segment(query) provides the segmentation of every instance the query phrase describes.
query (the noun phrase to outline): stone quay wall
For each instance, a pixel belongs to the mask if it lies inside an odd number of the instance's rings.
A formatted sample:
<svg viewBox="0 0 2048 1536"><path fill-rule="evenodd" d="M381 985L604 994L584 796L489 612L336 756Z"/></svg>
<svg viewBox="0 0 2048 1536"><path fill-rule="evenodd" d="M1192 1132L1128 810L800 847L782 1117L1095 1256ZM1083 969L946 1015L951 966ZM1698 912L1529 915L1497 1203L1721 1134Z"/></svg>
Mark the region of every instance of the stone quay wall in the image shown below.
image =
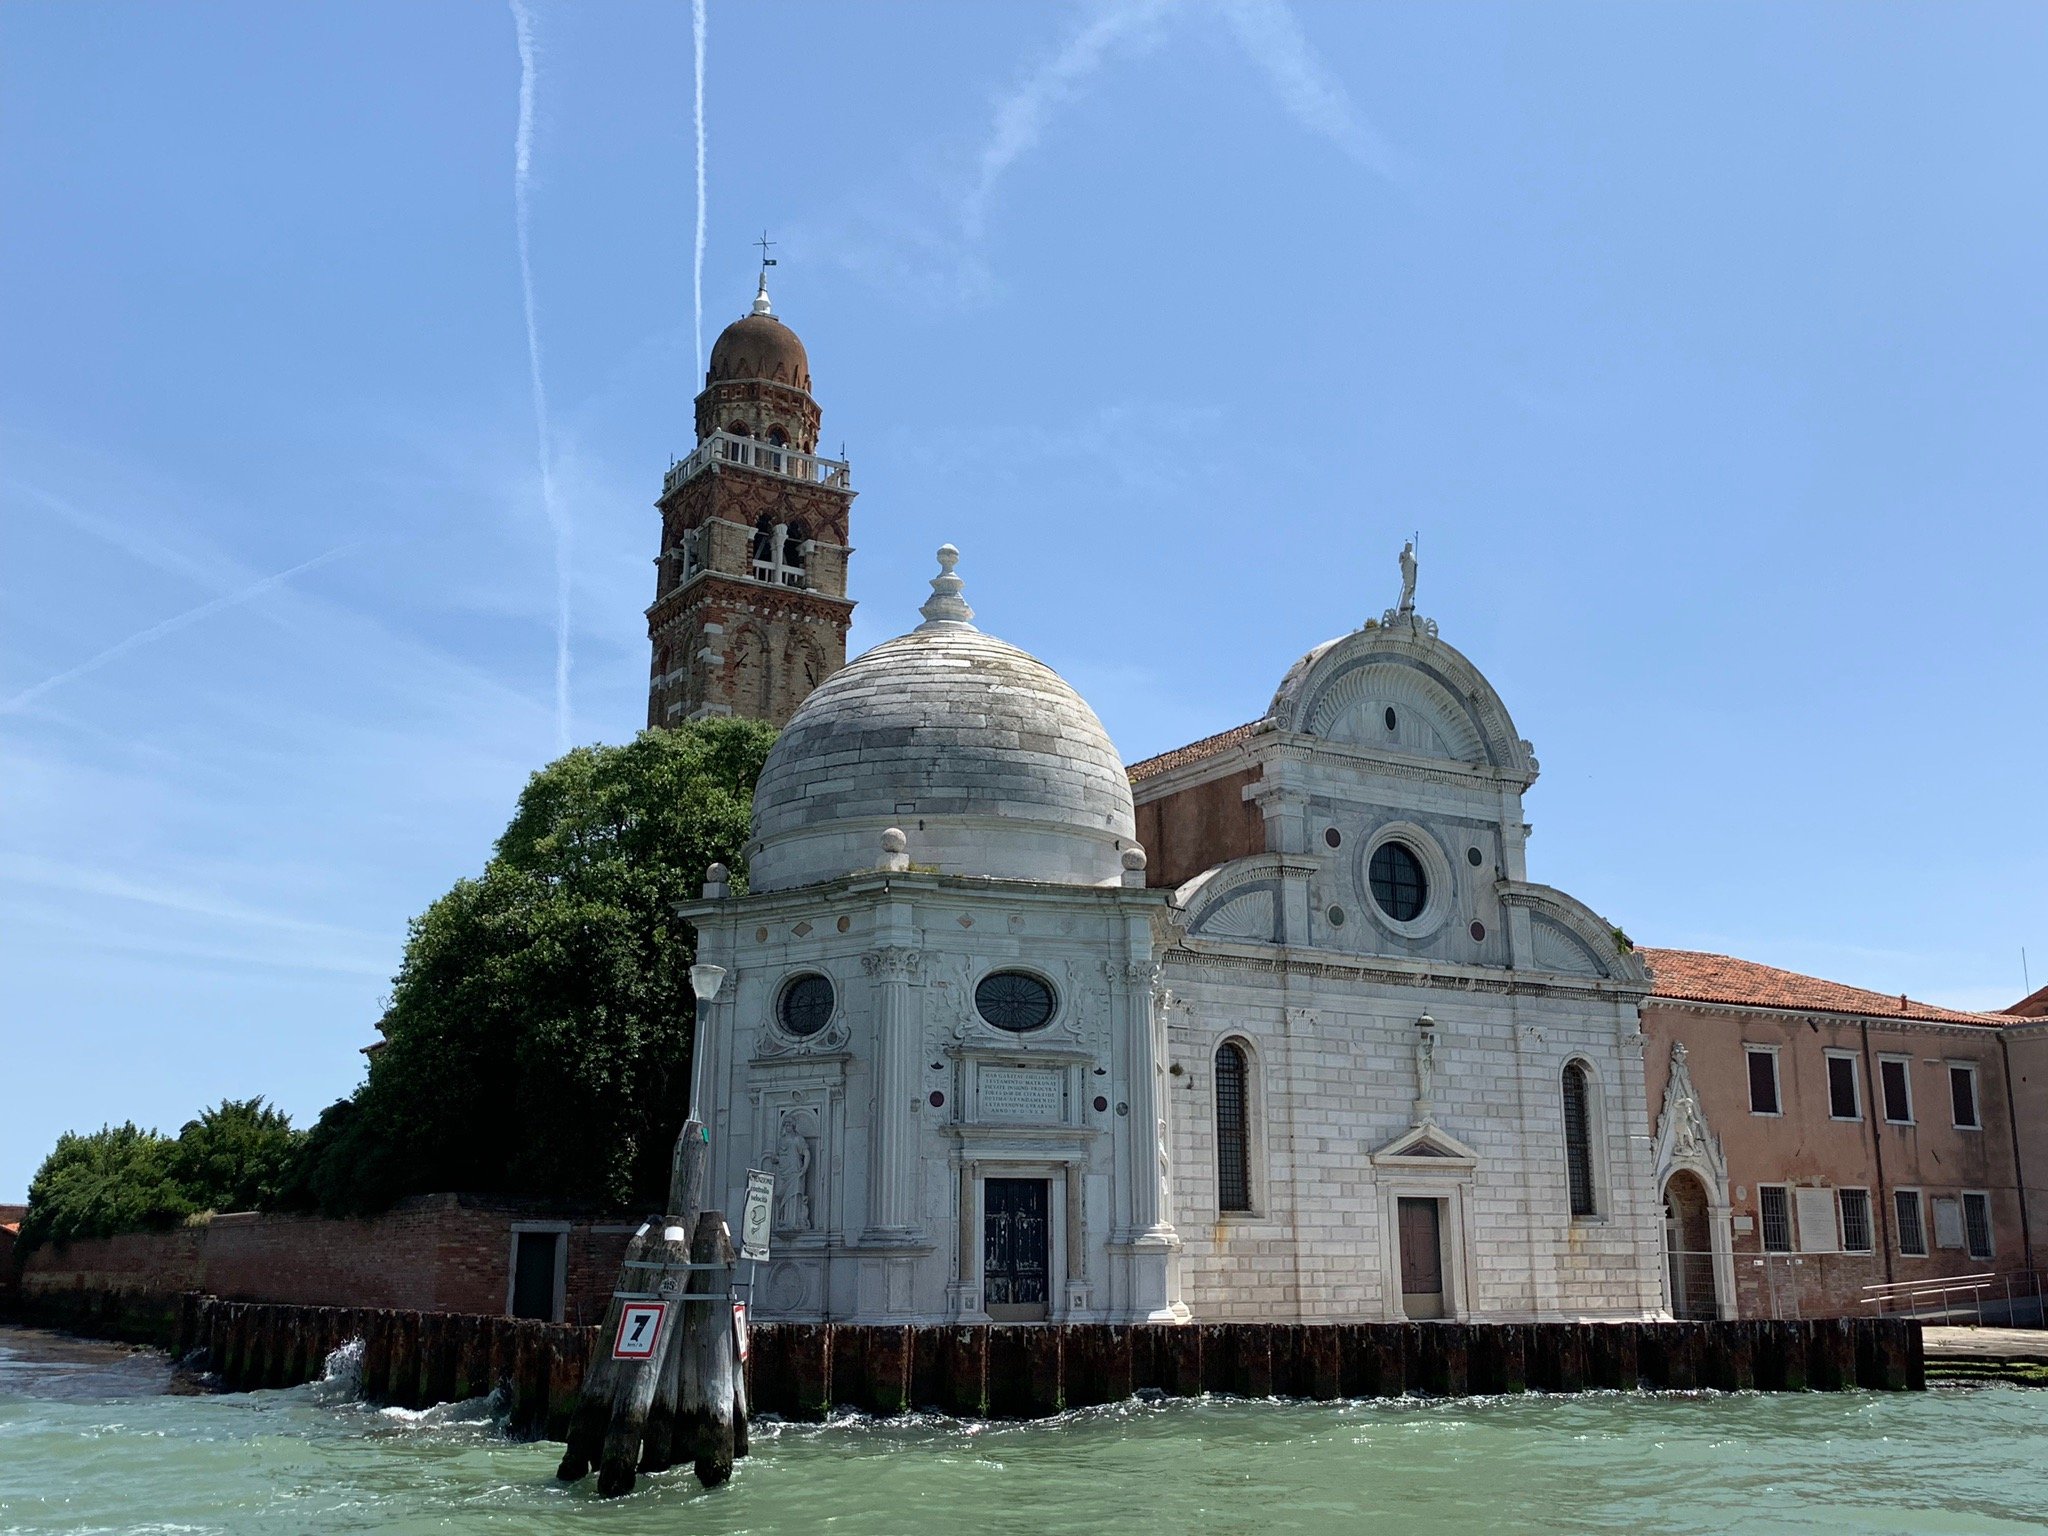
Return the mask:
<svg viewBox="0 0 2048 1536"><path fill-rule="evenodd" d="M815 1422L837 1408L887 1416L925 1407L968 1418L1034 1418L1147 1393L1313 1399L1620 1389L1916 1390L1925 1386L1921 1327L1909 1319L1697 1323L1048 1325L900 1326L766 1324L751 1330L747 1377L752 1412ZM322 1376L330 1352L360 1338L360 1391L370 1400L417 1408L503 1389L514 1434L562 1439L590 1353L601 1346L595 1328L496 1317L239 1303L188 1294L178 1304L170 1345L182 1358L197 1350L230 1390L289 1387Z"/></svg>

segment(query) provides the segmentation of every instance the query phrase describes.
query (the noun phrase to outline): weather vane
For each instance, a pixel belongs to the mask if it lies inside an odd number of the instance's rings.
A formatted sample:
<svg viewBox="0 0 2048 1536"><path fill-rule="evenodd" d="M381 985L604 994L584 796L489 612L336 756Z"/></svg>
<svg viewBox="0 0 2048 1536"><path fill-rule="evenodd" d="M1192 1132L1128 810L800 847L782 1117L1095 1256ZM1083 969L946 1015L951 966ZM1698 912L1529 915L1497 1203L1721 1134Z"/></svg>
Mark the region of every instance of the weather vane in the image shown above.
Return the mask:
<svg viewBox="0 0 2048 1536"><path fill-rule="evenodd" d="M776 260L769 256L768 252L776 242L770 241L765 230L761 238L755 242L762 250L762 259L761 264L764 270L777 264Z"/></svg>

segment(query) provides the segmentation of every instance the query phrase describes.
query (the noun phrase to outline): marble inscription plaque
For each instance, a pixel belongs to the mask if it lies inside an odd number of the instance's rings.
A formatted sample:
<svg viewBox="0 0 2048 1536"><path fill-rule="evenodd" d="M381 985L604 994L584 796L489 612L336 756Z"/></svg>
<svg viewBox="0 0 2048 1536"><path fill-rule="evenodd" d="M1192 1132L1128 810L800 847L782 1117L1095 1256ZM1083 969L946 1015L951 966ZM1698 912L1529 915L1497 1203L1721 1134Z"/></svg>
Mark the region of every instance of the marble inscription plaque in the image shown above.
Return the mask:
<svg viewBox="0 0 2048 1536"><path fill-rule="evenodd" d="M983 1066L978 1073L979 1118L988 1121L1012 1123L1059 1123L1063 1117L1063 1085L1061 1072L1052 1069L993 1066Z"/></svg>

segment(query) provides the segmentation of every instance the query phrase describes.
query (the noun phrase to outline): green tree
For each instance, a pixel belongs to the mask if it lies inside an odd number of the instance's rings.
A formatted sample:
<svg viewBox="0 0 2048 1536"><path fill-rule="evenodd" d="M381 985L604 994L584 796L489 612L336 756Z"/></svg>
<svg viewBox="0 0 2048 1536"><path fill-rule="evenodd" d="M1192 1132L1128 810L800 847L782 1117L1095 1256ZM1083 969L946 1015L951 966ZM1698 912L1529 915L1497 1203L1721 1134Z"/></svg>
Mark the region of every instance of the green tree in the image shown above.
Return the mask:
<svg viewBox="0 0 2048 1536"><path fill-rule="evenodd" d="M196 1209L173 1171L174 1140L126 1122L91 1133L64 1133L32 1179L21 1234L24 1249L45 1242L104 1236L126 1231L173 1227Z"/></svg>
<svg viewBox="0 0 2048 1536"><path fill-rule="evenodd" d="M170 1170L185 1196L196 1209L218 1211L249 1210L272 1204L278 1196L305 1135L292 1129L289 1117L257 1098L242 1101L226 1100L184 1125L169 1152Z"/></svg>
<svg viewBox="0 0 2048 1536"><path fill-rule="evenodd" d="M585 1201L613 1208L662 1200L673 1141L687 1108L693 946L672 904L697 895L709 863L735 866L748 834L752 789L775 733L756 721L713 719L645 733L628 745L575 749L533 776L481 877L460 882L414 922L367 1081L351 1099L331 1107L314 1127L280 1204L344 1213L378 1209L403 1194L441 1190L514 1192Z"/></svg>

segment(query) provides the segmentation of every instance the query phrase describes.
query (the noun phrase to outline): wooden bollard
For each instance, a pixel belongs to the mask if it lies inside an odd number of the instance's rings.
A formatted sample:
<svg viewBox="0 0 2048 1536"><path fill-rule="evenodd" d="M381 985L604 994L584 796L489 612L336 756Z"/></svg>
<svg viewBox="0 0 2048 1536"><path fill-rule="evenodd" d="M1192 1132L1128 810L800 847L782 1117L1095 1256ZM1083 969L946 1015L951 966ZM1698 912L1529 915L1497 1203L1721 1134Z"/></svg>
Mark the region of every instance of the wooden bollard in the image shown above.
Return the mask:
<svg viewBox="0 0 2048 1536"><path fill-rule="evenodd" d="M915 1328L906 1325L869 1330L865 1371L871 1412L879 1416L891 1416L902 1413L910 1406L910 1368L916 1349Z"/></svg>
<svg viewBox="0 0 2048 1536"><path fill-rule="evenodd" d="M570 1483L582 1478L595 1466L603 1451L618 1363L611 1355L620 1327L624 1302L615 1295L611 1300L595 1340L568 1431L566 1449L555 1476ZM651 1221L642 1224L627 1245L624 1274L646 1273L629 1266L646 1261L660 1237L659 1223ZM491 1390L487 1375L482 1390Z"/></svg>
<svg viewBox="0 0 2048 1536"><path fill-rule="evenodd" d="M717 1487L731 1477L736 1454L735 1413L741 1399L734 1322L730 1299L737 1256L721 1213L707 1210L699 1219L690 1249L693 1296L685 1310L682 1346L687 1350L678 1423L694 1429L694 1472L703 1487Z"/></svg>
<svg viewBox="0 0 2048 1536"><path fill-rule="evenodd" d="M667 1311L659 1322L652 1355L641 1359L615 1359L613 1386L598 1468L599 1497L611 1498L630 1493L635 1485L647 1424L661 1380L667 1350L674 1349L688 1323L689 1304L683 1300L684 1280L695 1282L700 1278L688 1269L690 1248L687 1235L680 1226L664 1225L650 1246L648 1263L657 1267L626 1272L647 1277L632 1288L667 1299ZM617 1334L600 1340L600 1348L610 1354L616 1350Z"/></svg>
<svg viewBox="0 0 2048 1536"><path fill-rule="evenodd" d="M589 1364L589 1329L571 1326L550 1329L547 1364L549 1372L547 1418L543 1437L553 1440L565 1440L576 1402L580 1383Z"/></svg>

